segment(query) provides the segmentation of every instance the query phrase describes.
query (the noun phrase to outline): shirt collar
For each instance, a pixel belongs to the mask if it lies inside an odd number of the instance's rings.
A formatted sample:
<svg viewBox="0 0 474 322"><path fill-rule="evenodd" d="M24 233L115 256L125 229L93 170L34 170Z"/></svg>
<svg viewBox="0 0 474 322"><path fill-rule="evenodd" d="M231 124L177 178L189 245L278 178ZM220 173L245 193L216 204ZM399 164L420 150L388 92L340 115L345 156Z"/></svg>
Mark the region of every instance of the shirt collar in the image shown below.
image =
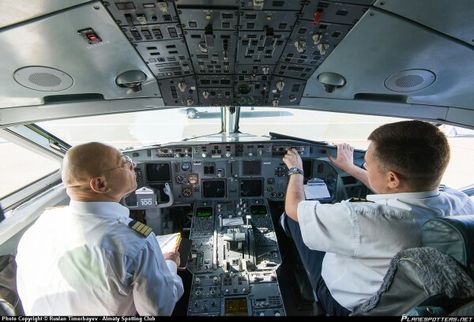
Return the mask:
<svg viewBox="0 0 474 322"><path fill-rule="evenodd" d="M376 202L379 200L394 199L421 199L435 196L439 195L439 191L437 190L432 190L434 191L416 192L406 192L402 193L384 194L379 194L367 195L367 200L373 201Z"/></svg>
<svg viewBox="0 0 474 322"><path fill-rule="evenodd" d="M123 206L116 202L87 202L71 200L69 206L73 212L82 213L92 213L97 216L104 218L117 219L123 219L129 217L129 209Z"/></svg>
<svg viewBox="0 0 474 322"><path fill-rule="evenodd" d="M411 208L410 204L411 204L422 199L438 196L440 191L434 190L433 191L415 192L408 192L389 194L381 194L367 195L366 199L374 202L379 204L383 204L396 207L405 209L410 210Z"/></svg>

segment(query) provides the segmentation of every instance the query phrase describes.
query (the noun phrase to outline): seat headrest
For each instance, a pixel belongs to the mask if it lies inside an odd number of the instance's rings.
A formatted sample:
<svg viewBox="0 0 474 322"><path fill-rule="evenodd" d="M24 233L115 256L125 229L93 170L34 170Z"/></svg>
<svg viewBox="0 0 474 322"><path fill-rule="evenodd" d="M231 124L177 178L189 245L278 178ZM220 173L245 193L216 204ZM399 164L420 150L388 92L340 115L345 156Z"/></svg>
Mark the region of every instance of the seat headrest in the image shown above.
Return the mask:
<svg viewBox="0 0 474 322"><path fill-rule="evenodd" d="M422 245L424 246L436 248L446 254L451 256L463 265L471 276L474 276L474 215L460 215L458 216L454 216L434 218L429 220L422 226L421 231Z"/></svg>

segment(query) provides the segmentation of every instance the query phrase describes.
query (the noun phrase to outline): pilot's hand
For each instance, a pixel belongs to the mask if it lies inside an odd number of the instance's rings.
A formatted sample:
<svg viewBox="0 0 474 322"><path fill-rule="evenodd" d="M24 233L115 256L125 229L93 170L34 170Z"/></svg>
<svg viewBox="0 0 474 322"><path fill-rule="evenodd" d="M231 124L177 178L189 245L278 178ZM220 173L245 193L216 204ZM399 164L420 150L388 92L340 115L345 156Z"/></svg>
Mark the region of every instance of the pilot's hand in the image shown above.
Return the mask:
<svg viewBox="0 0 474 322"><path fill-rule="evenodd" d="M329 160L336 166L345 171L348 172L348 169L354 166L353 161L353 156L354 148L348 144L346 143L342 143L344 144L337 144L337 155L335 159L332 155L328 155Z"/></svg>
<svg viewBox="0 0 474 322"><path fill-rule="evenodd" d="M301 158L298 152L294 148L290 148L287 152L283 158L283 161L289 169L293 167L296 167L300 169L303 169L303 163Z"/></svg>
<svg viewBox="0 0 474 322"><path fill-rule="evenodd" d="M171 260L175 262L178 268L180 265L180 254L178 250L174 251L176 252L167 252L163 253L165 260Z"/></svg>

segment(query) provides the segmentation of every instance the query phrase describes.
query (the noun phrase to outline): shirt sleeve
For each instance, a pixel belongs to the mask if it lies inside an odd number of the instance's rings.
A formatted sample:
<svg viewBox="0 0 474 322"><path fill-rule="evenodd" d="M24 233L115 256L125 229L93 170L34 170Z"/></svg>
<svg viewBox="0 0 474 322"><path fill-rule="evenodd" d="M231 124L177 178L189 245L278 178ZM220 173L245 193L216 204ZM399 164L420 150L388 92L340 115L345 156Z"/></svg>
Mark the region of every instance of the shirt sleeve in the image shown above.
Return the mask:
<svg viewBox="0 0 474 322"><path fill-rule="evenodd" d="M360 239L359 225L356 217L349 206L345 202L336 204L321 204L317 201L301 201L298 205L297 211L298 217L298 221L304 242L310 249L350 256L354 256L359 245Z"/></svg>
<svg viewBox="0 0 474 322"><path fill-rule="evenodd" d="M176 271L176 265L165 260L157 242L152 234L147 239L144 247L137 256L137 269L134 276L133 295L136 310L139 315L163 315L167 316L171 315L176 303L183 294L184 290L183 283Z"/></svg>

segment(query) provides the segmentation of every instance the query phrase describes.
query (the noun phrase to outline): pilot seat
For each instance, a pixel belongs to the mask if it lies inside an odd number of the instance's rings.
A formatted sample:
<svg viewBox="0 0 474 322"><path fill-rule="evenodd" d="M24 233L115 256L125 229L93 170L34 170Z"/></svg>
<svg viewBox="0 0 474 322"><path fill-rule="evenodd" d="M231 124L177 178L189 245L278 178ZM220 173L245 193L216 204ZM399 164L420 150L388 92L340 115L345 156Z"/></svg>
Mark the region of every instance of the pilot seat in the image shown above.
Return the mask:
<svg viewBox="0 0 474 322"><path fill-rule="evenodd" d="M448 315L457 316L474 316L474 215L462 215L429 219L421 228L422 247L407 249L401 251L392 259L390 267L378 292L366 301L354 309L351 315L374 316L444 316Z"/></svg>

